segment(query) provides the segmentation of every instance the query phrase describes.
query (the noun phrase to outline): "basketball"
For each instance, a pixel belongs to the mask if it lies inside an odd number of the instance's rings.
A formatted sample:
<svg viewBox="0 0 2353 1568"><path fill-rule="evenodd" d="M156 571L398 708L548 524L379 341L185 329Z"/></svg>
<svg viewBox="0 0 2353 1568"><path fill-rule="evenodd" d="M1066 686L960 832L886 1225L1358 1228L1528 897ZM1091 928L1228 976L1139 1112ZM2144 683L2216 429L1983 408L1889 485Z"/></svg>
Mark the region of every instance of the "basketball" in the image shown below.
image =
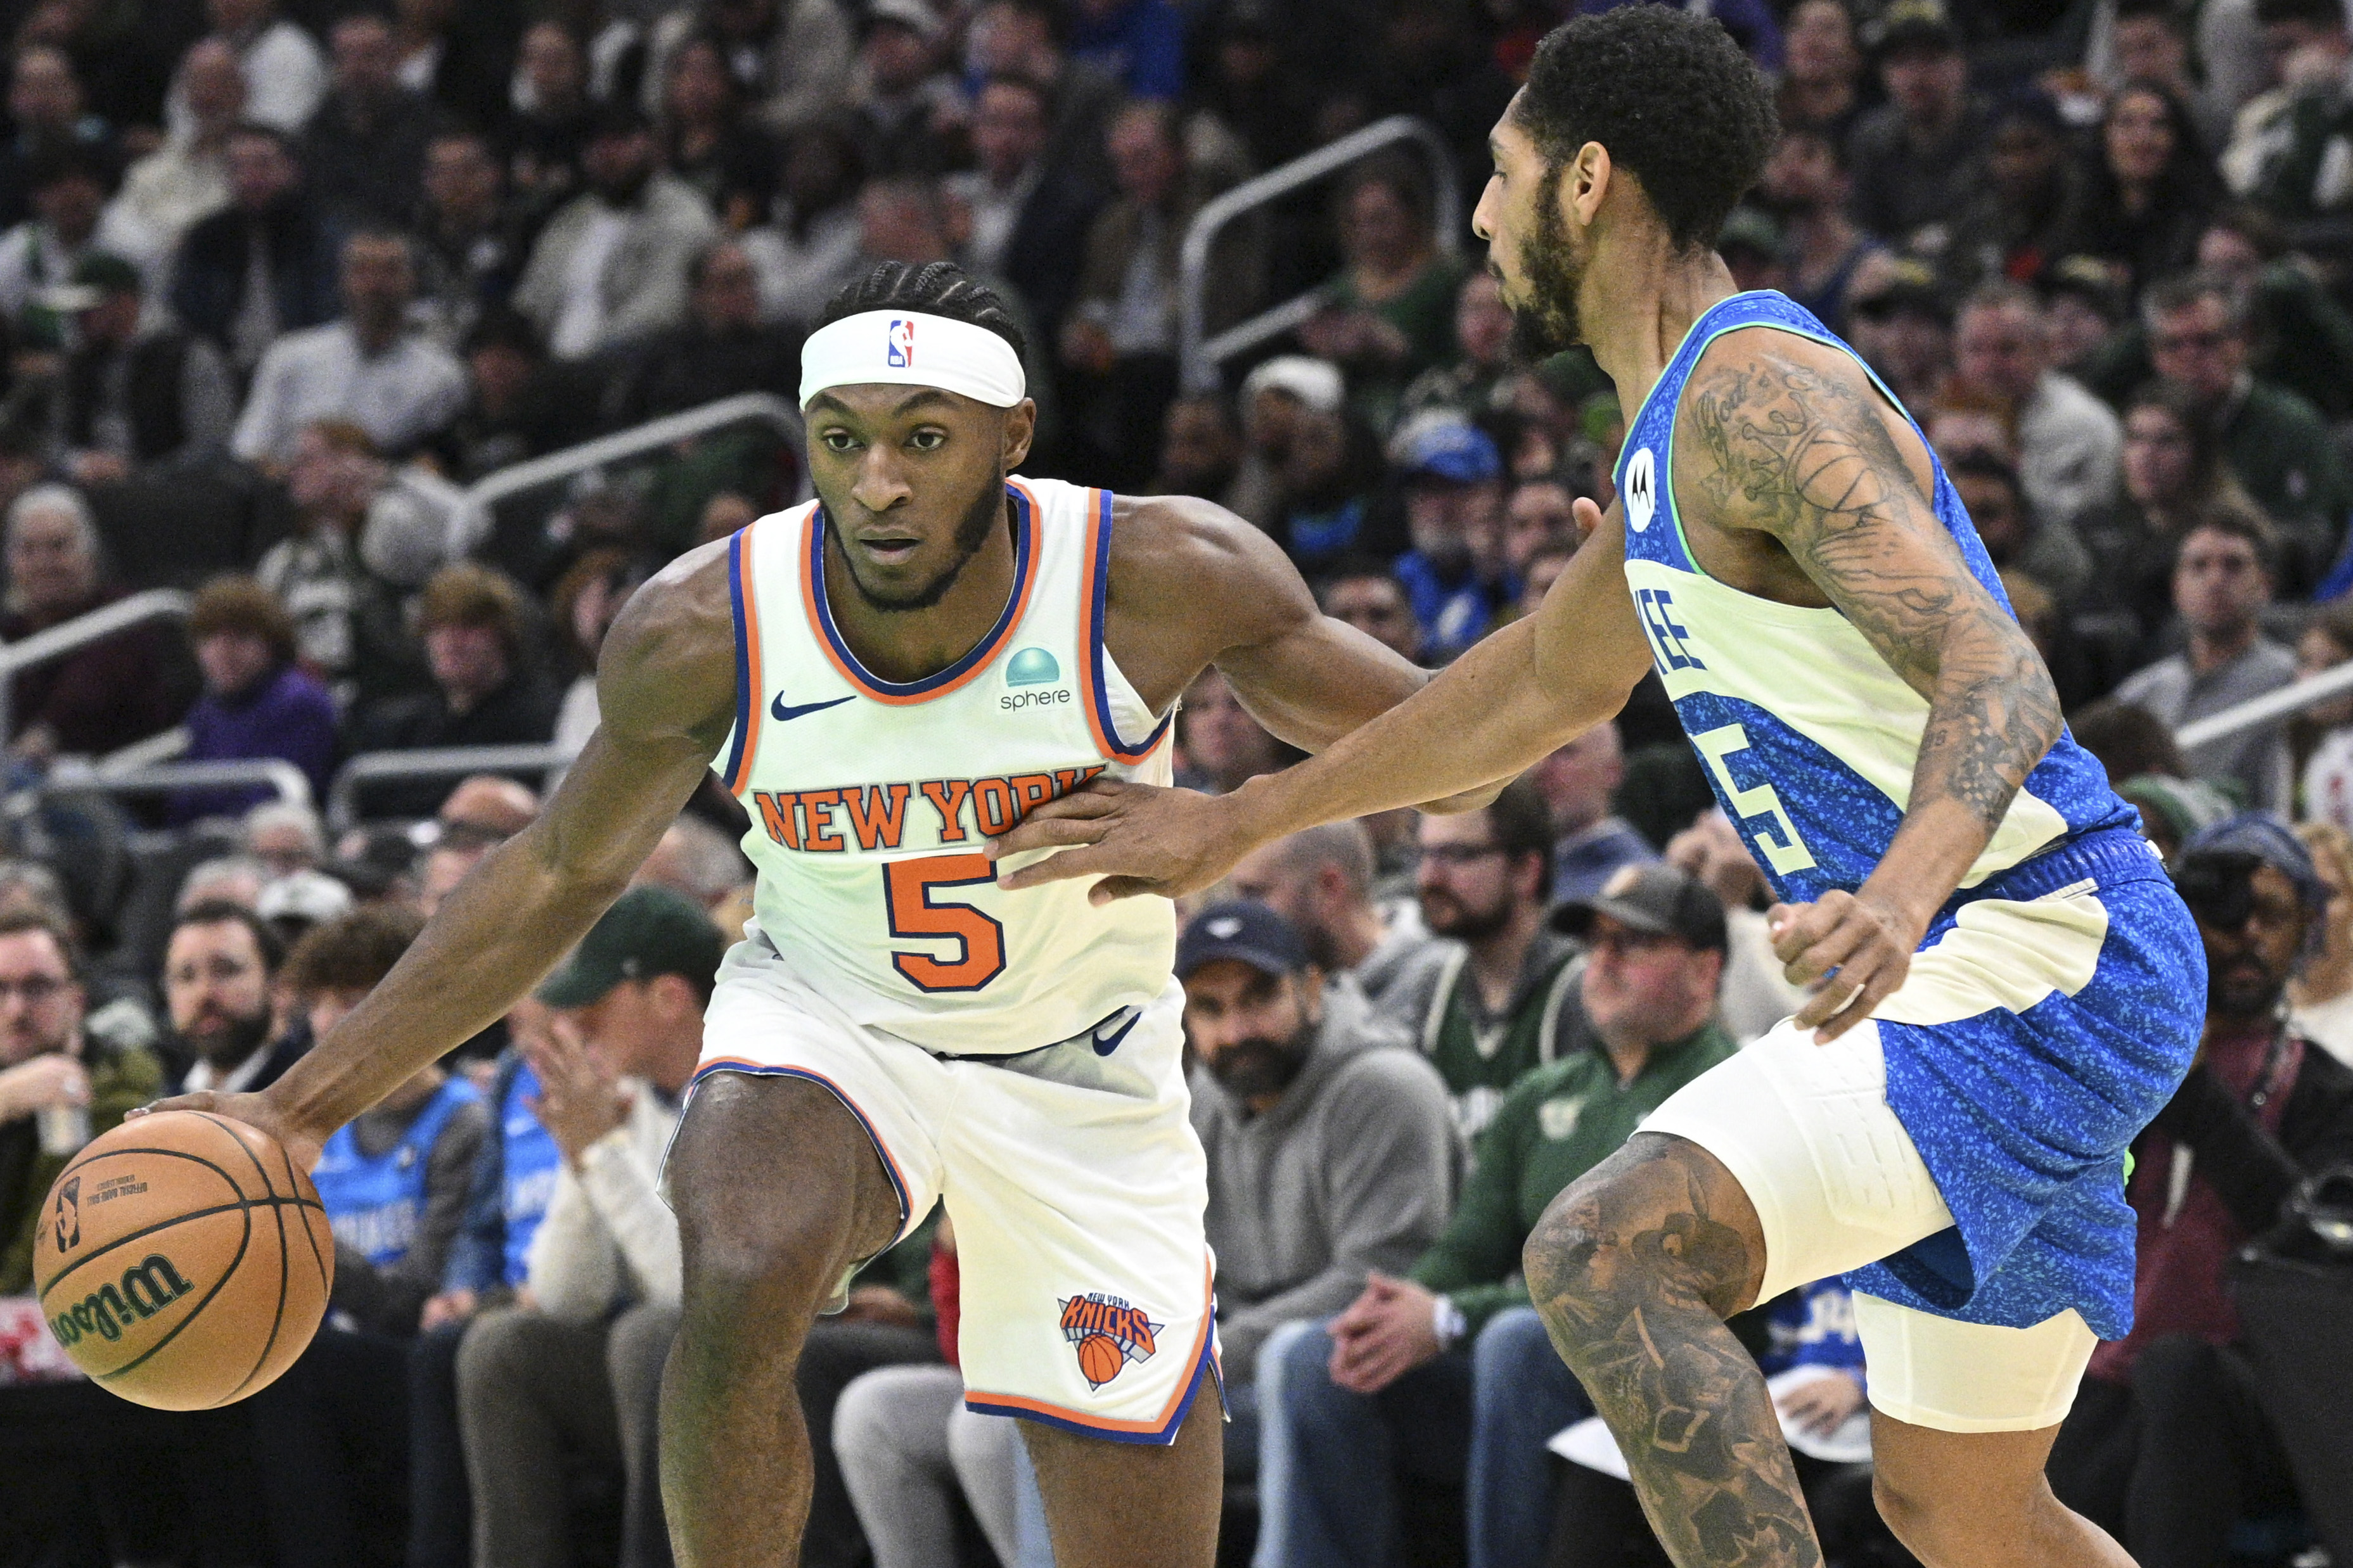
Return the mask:
<svg viewBox="0 0 2353 1568"><path fill-rule="evenodd" d="M1078 1346L1078 1358L1082 1374L1094 1387L1108 1383L1121 1371L1124 1358L1120 1346L1108 1335L1099 1333L1087 1336Z"/></svg>
<svg viewBox="0 0 2353 1568"><path fill-rule="evenodd" d="M307 1346L324 1315L332 1275L332 1239L316 1189L274 1139L244 1124L205 1112L172 1111L134 1118L93 1142L61 1173L46 1198L36 1242L34 1279L42 1313L72 1362L101 1386L137 1404L173 1410L209 1408L247 1396L275 1380Z"/></svg>

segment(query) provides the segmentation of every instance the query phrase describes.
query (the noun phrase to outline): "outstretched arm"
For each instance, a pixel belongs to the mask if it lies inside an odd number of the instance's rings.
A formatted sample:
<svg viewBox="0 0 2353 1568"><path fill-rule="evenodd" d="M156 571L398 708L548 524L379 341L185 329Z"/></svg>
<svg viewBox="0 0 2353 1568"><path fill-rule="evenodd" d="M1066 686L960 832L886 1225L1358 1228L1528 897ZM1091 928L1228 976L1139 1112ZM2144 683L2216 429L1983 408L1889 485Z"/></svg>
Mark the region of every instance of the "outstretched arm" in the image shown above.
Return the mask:
<svg viewBox="0 0 2353 1568"><path fill-rule="evenodd" d="M1848 355L1785 332L1731 333L1708 351L1692 378L1679 418L1678 492L1707 497L1713 524L1767 533L1929 707L1905 817L1883 860L1854 895L1835 892L1815 904L1775 913L1775 945L1794 982L1817 985L1840 972L1796 1017L1831 1038L1866 1016L1900 984L1926 926L1989 841L2025 778L2061 733L2061 710L2046 667L2022 629L1971 574L1930 503L1926 450Z"/></svg>
<svg viewBox="0 0 2353 1568"><path fill-rule="evenodd" d="M1617 710L1650 663L1624 583L1619 527L1580 501L1591 534L1535 614L1486 638L1403 702L1382 708L1313 759L1219 798L1099 782L1040 808L989 849L997 858L1040 848L1081 846L1003 876L1004 886L1016 889L1075 876L1102 876L1097 900L1147 892L1174 896L1208 885L1255 846L1314 824L1461 795L1510 777Z"/></svg>
<svg viewBox="0 0 2353 1568"><path fill-rule="evenodd" d="M1361 631L1323 615L1295 566L1263 531L1213 503L1182 496L1114 501L1125 510L1113 532L1106 637L1123 670L1147 695L1179 692L1204 667L1216 667L1244 707L1274 736L1302 750L1315 752L1421 688L1430 675Z"/></svg>
<svg viewBox="0 0 2353 1568"><path fill-rule="evenodd" d="M541 817L493 852L451 894L390 974L277 1083L261 1094L186 1096L159 1108L212 1109L269 1131L307 1165L331 1131L501 1016L570 948L619 893L689 798L727 732L736 695L723 546L713 545L683 557L637 593L609 633L598 666L601 724Z"/></svg>

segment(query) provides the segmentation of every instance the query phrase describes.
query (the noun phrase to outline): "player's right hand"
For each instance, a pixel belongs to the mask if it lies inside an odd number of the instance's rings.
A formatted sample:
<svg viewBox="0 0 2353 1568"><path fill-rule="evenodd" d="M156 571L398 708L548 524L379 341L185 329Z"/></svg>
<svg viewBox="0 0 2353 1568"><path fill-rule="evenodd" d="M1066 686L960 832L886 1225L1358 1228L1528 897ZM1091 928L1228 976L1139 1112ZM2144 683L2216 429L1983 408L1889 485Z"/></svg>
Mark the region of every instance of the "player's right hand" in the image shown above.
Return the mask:
<svg viewBox="0 0 2353 1568"><path fill-rule="evenodd" d="M1206 888L1219 879L1251 846L1235 827L1234 798L1119 781L1099 779L1034 809L1008 834L989 840L986 851L993 862L1030 851L1052 849L1060 852L999 876L999 885L1011 891L1078 877L1102 877L1089 896L1095 905L1146 893L1174 898Z"/></svg>
<svg viewBox="0 0 2353 1568"><path fill-rule="evenodd" d="M1788 983L1811 991L1812 997L1790 1020L1799 1028L1812 1028L1816 1044L1827 1044L1871 1016L1878 1004L1902 985L1921 934L1904 913L1866 891L1862 896L1834 889L1813 903L1777 904L1767 911L1767 931Z"/></svg>
<svg viewBox="0 0 2353 1568"><path fill-rule="evenodd" d="M206 1112L245 1123L274 1138L285 1148L297 1168L307 1173L315 1166L328 1133L301 1126L266 1092L225 1094L215 1091L197 1091L166 1099L128 1112L133 1118L156 1111L185 1110Z"/></svg>

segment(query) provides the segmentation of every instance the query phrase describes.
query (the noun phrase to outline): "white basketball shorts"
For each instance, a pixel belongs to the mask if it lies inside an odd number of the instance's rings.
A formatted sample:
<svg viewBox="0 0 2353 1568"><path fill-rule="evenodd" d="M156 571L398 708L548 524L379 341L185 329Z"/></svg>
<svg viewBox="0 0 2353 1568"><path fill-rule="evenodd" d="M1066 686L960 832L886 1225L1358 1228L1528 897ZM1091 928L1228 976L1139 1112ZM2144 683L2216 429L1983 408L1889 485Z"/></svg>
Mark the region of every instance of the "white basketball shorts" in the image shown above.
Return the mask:
<svg viewBox="0 0 2353 1568"><path fill-rule="evenodd" d="M829 1089L865 1128L900 1198L902 1237L943 1198L957 1238L961 1302L958 1350L970 1410L1024 1417L1119 1442L1170 1444L1205 1379L1217 1376L1211 1258L1205 1237L1206 1158L1189 1123L1189 1097L1183 1075L1182 986L1075 1039L1011 1057L948 1058L856 1024L797 978L756 931L723 962L707 1014L698 1081L715 1072L798 1077Z"/></svg>
<svg viewBox="0 0 2353 1568"><path fill-rule="evenodd" d="M1885 1062L1876 1021L1865 1021L1824 1047L1787 1021L1669 1098L1640 1130L1687 1138L1718 1158L1739 1183L1757 1214L1767 1254L1759 1302L1802 1284L1859 1269L1953 1225L1953 1217L1911 1138L1885 1100ZM2097 1339L2073 1308L2024 1329L1965 1322L1857 1292L1853 1300L1873 1408L1915 1426L1960 1433L2042 1429L2063 1420Z"/></svg>

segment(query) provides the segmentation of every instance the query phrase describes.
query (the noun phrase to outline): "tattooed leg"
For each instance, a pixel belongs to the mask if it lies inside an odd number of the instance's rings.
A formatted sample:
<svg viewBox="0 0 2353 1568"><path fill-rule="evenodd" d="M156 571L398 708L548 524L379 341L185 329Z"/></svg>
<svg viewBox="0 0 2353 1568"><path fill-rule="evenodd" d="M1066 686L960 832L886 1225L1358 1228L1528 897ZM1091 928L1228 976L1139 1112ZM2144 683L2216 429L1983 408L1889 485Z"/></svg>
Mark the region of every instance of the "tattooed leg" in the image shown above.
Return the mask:
<svg viewBox="0 0 2353 1568"><path fill-rule="evenodd" d="M1557 1197L1534 1230L1525 1250L1525 1277L1552 1338L1619 1440L1646 1514L1678 1568L1816 1568L1823 1560L1762 1373L1723 1321L1752 1301L1764 1271L1764 1239L1753 1207L1723 1163L1694 1143L1665 1135L1641 1134Z"/></svg>

